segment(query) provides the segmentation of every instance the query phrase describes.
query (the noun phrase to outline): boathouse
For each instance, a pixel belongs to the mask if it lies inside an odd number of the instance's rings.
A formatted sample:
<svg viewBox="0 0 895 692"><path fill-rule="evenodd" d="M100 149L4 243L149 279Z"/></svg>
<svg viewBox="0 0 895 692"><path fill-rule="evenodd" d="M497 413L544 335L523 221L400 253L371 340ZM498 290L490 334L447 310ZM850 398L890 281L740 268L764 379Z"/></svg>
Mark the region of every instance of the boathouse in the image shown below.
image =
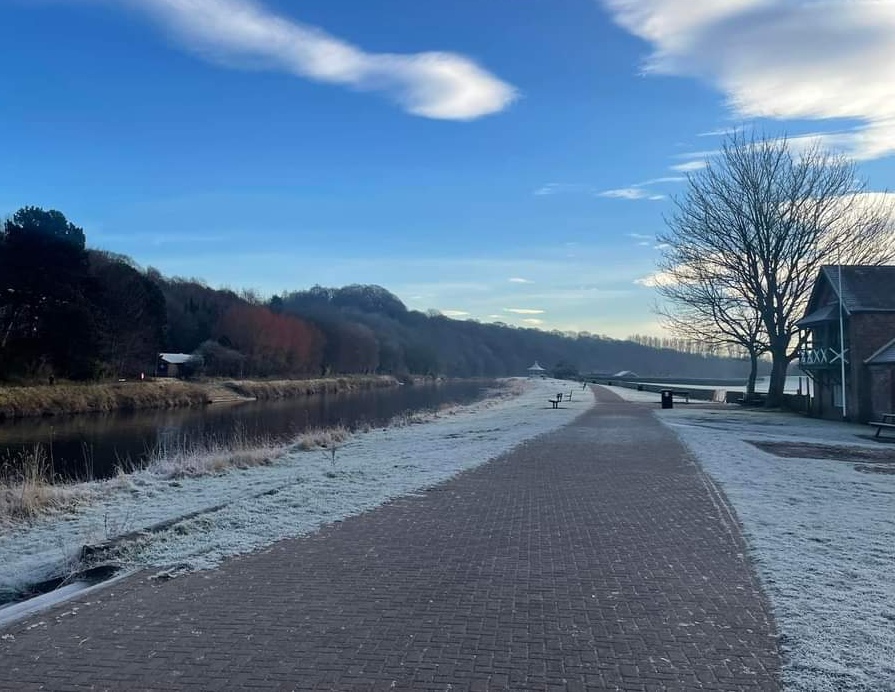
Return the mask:
<svg viewBox="0 0 895 692"><path fill-rule="evenodd" d="M863 422L877 419L883 413L895 412L895 266L832 265L822 267L815 282L804 316L797 324L801 331L800 367L811 379L814 385L814 395L810 401L810 414L826 418L843 418Z"/></svg>

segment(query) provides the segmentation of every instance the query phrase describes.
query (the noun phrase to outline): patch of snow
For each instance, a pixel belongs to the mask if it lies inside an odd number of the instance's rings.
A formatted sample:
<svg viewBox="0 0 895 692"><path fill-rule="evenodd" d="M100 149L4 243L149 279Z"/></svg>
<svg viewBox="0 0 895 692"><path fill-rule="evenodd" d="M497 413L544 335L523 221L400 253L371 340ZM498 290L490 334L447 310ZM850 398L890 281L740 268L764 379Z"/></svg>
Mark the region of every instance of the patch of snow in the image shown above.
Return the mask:
<svg viewBox="0 0 895 692"><path fill-rule="evenodd" d="M785 689L811 692L895 689L895 475L856 471L856 463L827 459L780 458L748 444L748 440L835 445L839 447L884 448L865 436L864 426L804 418L799 415L719 406L713 409L658 409L656 415L675 430L705 470L722 488L737 512L778 625L785 659L783 677Z"/></svg>
<svg viewBox="0 0 895 692"><path fill-rule="evenodd" d="M438 484L462 471L484 463L529 439L559 428L589 409L595 403L590 391L575 391L573 400L553 411L547 401L559 392L577 388L574 383L545 379L522 380L514 385L522 392L513 397L486 400L444 412L431 421L355 434L336 448L335 461L330 450L301 451L296 447L272 465L195 478L167 479L147 471L91 485L101 488L94 501L67 513L56 515L5 532L0 538L0 594L18 591L22 587L72 570L82 545L95 544L206 508L224 507L184 521L132 543L123 556L128 567L211 568L227 557L260 549L280 539L305 534L325 524L374 508L388 500Z"/></svg>

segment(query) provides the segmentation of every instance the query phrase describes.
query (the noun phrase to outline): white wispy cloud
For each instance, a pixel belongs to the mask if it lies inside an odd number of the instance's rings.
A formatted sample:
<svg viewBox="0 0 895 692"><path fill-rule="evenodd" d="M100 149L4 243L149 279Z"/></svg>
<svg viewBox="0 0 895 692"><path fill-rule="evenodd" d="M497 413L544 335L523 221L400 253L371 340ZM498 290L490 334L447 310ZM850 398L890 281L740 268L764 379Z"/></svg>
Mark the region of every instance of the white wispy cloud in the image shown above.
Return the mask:
<svg viewBox="0 0 895 692"><path fill-rule="evenodd" d="M593 186L581 183L548 183L534 191L534 195L539 196L546 196L564 193L589 193L593 192Z"/></svg>
<svg viewBox="0 0 895 692"><path fill-rule="evenodd" d="M715 129L713 130L697 133L697 137L723 137L735 134L743 130L743 126L734 126L732 127Z"/></svg>
<svg viewBox="0 0 895 692"><path fill-rule="evenodd" d="M539 319L535 318L529 318L521 320L524 324L536 327L540 326L544 324L544 320Z"/></svg>
<svg viewBox="0 0 895 692"><path fill-rule="evenodd" d="M653 52L643 67L646 72L696 77L710 82L726 95L729 106L737 117L785 120L857 120L862 124L829 137L824 143L859 159L872 159L895 154L895 23L895 2L878 0L789 0L601 0L619 25L652 45Z"/></svg>
<svg viewBox="0 0 895 692"><path fill-rule="evenodd" d="M700 170L707 166L707 162L704 160L693 160L678 164L672 165L670 169L680 172L688 173Z"/></svg>
<svg viewBox="0 0 895 692"><path fill-rule="evenodd" d="M465 56L447 52L427 52L411 54L371 53L314 27L277 14L254 0L132 0L132 5L146 13L172 33L184 47L207 59L224 65L260 69L280 70L306 79L386 94L409 113L433 119L470 120L505 110L517 97L516 89L487 71Z"/></svg>
<svg viewBox="0 0 895 692"><path fill-rule="evenodd" d="M592 185L581 183L549 183L535 190L534 194L538 196L554 195L564 193L582 193L600 197L631 200L649 200L656 201L664 199L666 196L647 189L651 186L685 181L686 177L678 176L663 176L632 184L626 187L606 190L602 191Z"/></svg>
<svg viewBox="0 0 895 692"><path fill-rule="evenodd" d="M677 176L666 176L654 178L641 182L635 183L627 187L606 190L596 193L597 196L609 198L631 200L640 200L659 201L665 199L666 195L649 190L650 186L681 182L686 180L687 177Z"/></svg>
<svg viewBox="0 0 895 692"><path fill-rule="evenodd" d="M664 285L672 285L675 281L669 273L661 272L654 272L643 277L636 279L634 283L641 286L649 288L655 288Z"/></svg>
<svg viewBox="0 0 895 692"><path fill-rule="evenodd" d="M632 186L632 187L613 189L603 191L597 194L601 197L631 200L649 200L656 201L664 199L664 195L653 193L643 187Z"/></svg>
<svg viewBox="0 0 895 692"><path fill-rule="evenodd" d="M531 284L534 282L531 280L519 277L513 277L508 280L510 283L523 284Z"/></svg>
<svg viewBox="0 0 895 692"><path fill-rule="evenodd" d="M522 315L536 315L543 314L546 312L541 309L517 308L504 308L505 312Z"/></svg>
<svg viewBox="0 0 895 692"><path fill-rule="evenodd" d="M628 187L606 190L598 193L598 196L612 198L635 200L645 198L647 194L644 190L634 187Z"/></svg>
<svg viewBox="0 0 895 692"><path fill-rule="evenodd" d="M443 315L447 317L452 318L466 317L470 315L469 311L457 310L449 310L440 310L439 312Z"/></svg>
<svg viewBox="0 0 895 692"><path fill-rule="evenodd" d="M687 177L681 176L664 176L662 177L654 178L635 185L637 187L659 184L685 182Z"/></svg>

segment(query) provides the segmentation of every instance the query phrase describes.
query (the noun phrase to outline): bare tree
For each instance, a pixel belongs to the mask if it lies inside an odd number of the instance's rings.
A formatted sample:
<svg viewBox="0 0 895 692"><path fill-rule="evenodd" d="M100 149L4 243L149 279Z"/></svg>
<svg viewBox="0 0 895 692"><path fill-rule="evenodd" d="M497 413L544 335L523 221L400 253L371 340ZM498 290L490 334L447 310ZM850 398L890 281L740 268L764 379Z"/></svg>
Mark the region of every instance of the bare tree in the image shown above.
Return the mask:
<svg viewBox="0 0 895 692"><path fill-rule="evenodd" d="M745 398L749 399L754 395L759 359L768 349L768 342L763 332L761 316L749 297L742 295L736 285L732 285L713 263L708 261L697 264L669 264L667 255L660 260L661 278L655 287L664 301L655 308L665 327L681 338L702 343L712 352L725 348L730 352L746 353L750 362L750 372L748 377Z"/></svg>
<svg viewBox="0 0 895 692"><path fill-rule="evenodd" d="M701 323L711 331L724 334L727 327L741 322L738 333L749 336L757 319L760 329L754 344L763 346L771 356L772 367L767 406L777 406L781 403L787 368L798 352L796 321L801 315L820 266L833 263L886 264L895 258L892 227L893 204L886 195L870 193L867 182L858 176L854 162L824 149L817 143L798 150L786 139L766 139L753 134L737 133L727 137L718 155L702 170L688 176L688 191L675 201L675 209L659 239L666 247L660 262L670 281L680 281L679 287L664 294L683 311L673 313L679 321L687 319L687 312L710 318Z"/></svg>

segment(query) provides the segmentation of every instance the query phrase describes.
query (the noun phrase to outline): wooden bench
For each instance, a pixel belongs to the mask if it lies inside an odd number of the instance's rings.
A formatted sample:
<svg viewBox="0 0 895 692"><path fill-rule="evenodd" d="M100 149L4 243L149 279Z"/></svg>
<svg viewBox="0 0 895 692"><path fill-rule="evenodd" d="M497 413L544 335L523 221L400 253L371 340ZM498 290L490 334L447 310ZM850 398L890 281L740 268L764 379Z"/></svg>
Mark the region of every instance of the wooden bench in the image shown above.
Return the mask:
<svg viewBox="0 0 895 692"><path fill-rule="evenodd" d="M891 429L895 429L895 413L885 413L881 415L882 421L872 421L867 424L877 428L874 438L879 438L881 433L884 428Z"/></svg>
<svg viewBox="0 0 895 692"><path fill-rule="evenodd" d="M562 402L563 398L563 393L561 392L557 394L556 399L548 399L548 402L551 403L553 409L558 409L558 404Z"/></svg>

